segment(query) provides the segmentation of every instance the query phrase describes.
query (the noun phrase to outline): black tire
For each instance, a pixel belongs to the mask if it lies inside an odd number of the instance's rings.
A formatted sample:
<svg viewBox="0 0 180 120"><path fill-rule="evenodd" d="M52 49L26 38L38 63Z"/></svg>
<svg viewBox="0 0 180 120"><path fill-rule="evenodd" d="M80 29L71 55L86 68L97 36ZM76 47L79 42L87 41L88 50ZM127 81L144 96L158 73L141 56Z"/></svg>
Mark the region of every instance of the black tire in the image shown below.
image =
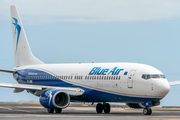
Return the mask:
<svg viewBox="0 0 180 120"><path fill-rule="evenodd" d="M152 109L150 108L148 108L148 115L151 115L152 113Z"/></svg>
<svg viewBox="0 0 180 120"><path fill-rule="evenodd" d="M96 112L98 113L102 113L104 107L103 106L101 103L98 103L96 107Z"/></svg>
<svg viewBox="0 0 180 120"><path fill-rule="evenodd" d="M53 113L54 111L54 109L51 109L49 108L47 109L48 113Z"/></svg>
<svg viewBox="0 0 180 120"><path fill-rule="evenodd" d="M62 111L62 109L55 109L55 113L61 113Z"/></svg>
<svg viewBox="0 0 180 120"><path fill-rule="evenodd" d="M148 108L144 108L143 110L143 114L146 115L148 115Z"/></svg>
<svg viewBox="0 0 180 120"><path fill-rule="evenodd" d="M106 103L104 107L104 113L110 113L110 104L108 103Z"/></svg>
<svg viewBox="0 0 180 120"><path fill-rule="evenodd" d="M144 108L143 110L143 114L146 115L151 115L152 113L152 109L150 108Z"/></svg>

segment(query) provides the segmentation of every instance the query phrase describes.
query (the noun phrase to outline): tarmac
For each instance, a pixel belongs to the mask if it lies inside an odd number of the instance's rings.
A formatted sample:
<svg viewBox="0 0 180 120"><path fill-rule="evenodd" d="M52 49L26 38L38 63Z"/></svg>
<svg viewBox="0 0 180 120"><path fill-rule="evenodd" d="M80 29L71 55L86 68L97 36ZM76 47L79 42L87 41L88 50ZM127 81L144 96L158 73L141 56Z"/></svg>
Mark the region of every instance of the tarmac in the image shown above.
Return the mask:
<svg viewBox="0 0 180 120"><path fill-rule="evenodd" d="M94 119L103 120L117 120L121 119L144 120L160 120L158 119L165 120L180 120L180 108L178 107L153 107L152 110L152 115L143 115L142 110L143 109L131 109L125 106L112 106L111 108L111 112L108 114L103 113L101 114L97 114L96 111L95 105L92 106L88 105L71 105L65 109L62 110L62 113L53 113L51 114L47 113L47 110L37 103L0 103L0 120L53 120L61 120L59 119L68 120L90 120Z"/></svg>

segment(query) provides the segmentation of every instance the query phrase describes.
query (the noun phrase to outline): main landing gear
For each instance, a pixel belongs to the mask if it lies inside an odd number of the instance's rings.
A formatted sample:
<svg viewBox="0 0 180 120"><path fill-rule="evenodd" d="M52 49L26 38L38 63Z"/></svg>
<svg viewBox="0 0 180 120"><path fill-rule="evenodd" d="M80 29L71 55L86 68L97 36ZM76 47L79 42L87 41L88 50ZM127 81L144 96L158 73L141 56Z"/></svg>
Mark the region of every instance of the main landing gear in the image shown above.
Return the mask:
<svg viewBox="0 0 180 120"><path fill-rule="evenodd" d="M61 113L62 111L62 109L55 109L47 108L48 113L54 113L54 109L55 111L55 113Z"/></svg>
<svg viewBox="0 0 180 120"><path fill-rule="evenodd" d="M96 107L96 112L98 113L102 113L104 109L104 113L109 113L110 111L110 104L108 103L102 103L104 104L98 103Z"/></svg>
<svg viewBox="0 0 180 120"><path fill-rule="evenodd" d="M143 109L143 114L146 115L151 115L152 113L152 109L149 107L147 107Z"/></svg>

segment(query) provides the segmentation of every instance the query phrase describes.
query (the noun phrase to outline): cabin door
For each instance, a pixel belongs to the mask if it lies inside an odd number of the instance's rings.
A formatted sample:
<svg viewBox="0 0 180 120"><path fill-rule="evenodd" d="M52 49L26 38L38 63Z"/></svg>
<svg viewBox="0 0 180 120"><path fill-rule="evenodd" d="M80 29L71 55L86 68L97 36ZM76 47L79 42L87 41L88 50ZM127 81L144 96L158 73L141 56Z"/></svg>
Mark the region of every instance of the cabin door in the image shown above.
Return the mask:
<svg viewBox="0 0 180 120"><path fill-rule="evenodd" d="M128 77L127 84L128 88L133 88L133 78L134 76L136 71L134 70L132 70L129 75Z"/></svg>

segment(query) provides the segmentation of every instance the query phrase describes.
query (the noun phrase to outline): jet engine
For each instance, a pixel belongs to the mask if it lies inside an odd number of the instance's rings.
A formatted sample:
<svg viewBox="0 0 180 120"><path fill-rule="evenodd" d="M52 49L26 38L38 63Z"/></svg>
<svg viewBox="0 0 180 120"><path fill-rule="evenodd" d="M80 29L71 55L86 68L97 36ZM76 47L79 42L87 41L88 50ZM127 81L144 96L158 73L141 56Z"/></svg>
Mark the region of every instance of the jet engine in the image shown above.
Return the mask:
<svg viewBox="0 0 180 120"><path fill-rule="evenodd" d="M70 98L68 94L65 92L61 90L57 89L50 89L52 90L48 90L42 93L40 97L40 102L43 107L48 108L55 108L53 109L57 108L61 108L62 109L68 107L70 102Z"/></svg>

